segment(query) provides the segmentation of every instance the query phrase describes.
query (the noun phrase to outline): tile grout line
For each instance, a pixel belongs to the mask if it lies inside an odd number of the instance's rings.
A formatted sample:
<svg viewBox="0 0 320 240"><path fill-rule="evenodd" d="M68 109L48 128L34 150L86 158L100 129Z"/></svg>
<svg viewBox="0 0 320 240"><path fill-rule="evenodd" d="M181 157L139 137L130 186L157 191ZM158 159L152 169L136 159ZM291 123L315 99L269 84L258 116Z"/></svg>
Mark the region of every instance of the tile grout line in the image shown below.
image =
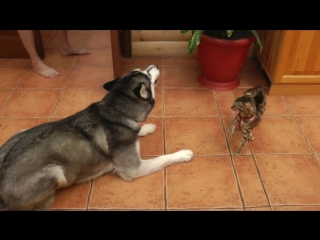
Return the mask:
<svg viewBox="0 0 320 240"><path fill-rule="evenodd" d="M220 117L218 115L204 116L199 116L191 115L187 116L172 115L170 116L166 116L164 117L173 118L216 118ZM294 116L288 115L280 115L278 116L270 115L268 116L264 116L264 118L280 118L278 117L287 118L292 117ZM220 116L225 117L233 118L236 116L228 115L222 115ZM300 116L303 117L320 117L320 116Z"/></svg>
<svg viewBox="0 0 320 240"><path fill-rule="evenodd" d="M218 118L221 116L217 115L215 116L164 116L167 118Z"/></svg>
<svg viewBox="0 0 320 240"><path fill-rule="evenodd" d="M89 31L86 38L83 43L81 47L81 49L84 47L88 39L91 34L91 30L89 30ZM74 63L72 70L70 74L70 76L73 71L75 67L80 56L81 55L77 55L77 57ZM68 81L69 83L69 78L65 85L66 88Z"/></svg>
<svg viewBox="0 0 320 240"><path fill-rule="evenodd" d="M320 161L317 156L315 152L312 147L312 146L309 141L302 129L302 128L299 123L292 111L284 96L280 96L282 97L290 112L292 114L293 118L302 134L304 138L308 144L311 151L313 155L317 161L319 166L320 166Z"/></svg>
<svg viewBox="0 0 320 240"><path fill-rule="evenodd" d="M250 141L248 141L249 146L252 153L252 155L256 169L257 172L259 177L260 181L261 184L266 197L270 208L272 212L274 210L272 209L270 199L263 181L261 172L256 159L256 154L254 152ZM259 154L257 155L261 155L263 154ZM264 154L267 155L269 154ZM276 117L278 117L277 115Z"/></svg>
<svg viewBox="0 0 320 240"><path fill-rule="evenodd" d="M270 155L269 153L257 154L254 153L250 140L249 142L248 141L249 145L249 146L252 153L252 155L256 169L257 172L261 183L262 187L267 199L269 206L271 210L272 211L273 211L269 197L265 186L263 182L262 175L259 168L256 158L256 155ZM274 116L277 117L279 116ZM288 115L287 117L289 117ZM285 152L284 154L286 154Z"/></svg>
<svg viewBox="0 0 320 240"><path fill-rule="evenodd" d="M44 45L43 47L47 49L60 49L59 41L58 40L58 44L57 46L47 47L47 45L51 39L54 35L56 31L55 29L54 31L51 35L47 41ZM82 44L80 48L83 48L88 38L91 33L91 30L88 31L90 32L88 32L83 44ZM69 38L69 34L71 33L67 30L68 40Z"/></svg>
<svg viewBox="0 0 320 240"><path fill-rule="evenodd" d="M191 87L187 87L175 86L168 86L163 88L170 89L195 89L200 90L198 89L204 90L208 89L207 88L200 86L194 87L196 86ZM245 90L249 88L250 87L239 87L236 89L241 89ZM213 91L215 90L210 90ZM225 92L224 90L223 92Z"/></svg>
<svg viewBox="0 0 320 240"><path fill-rule="evenodd" d="M86 206L85 210L88 211L89 209L88 210L90 202L93 189L93 183L94 185L93 181L95 180L91 180L90 183L90 187L87 199Z"/></svg>
<svg viewBox="0 0 320 240"><path fill-rule="evenodd" d="M12 91L10 95L3 105L1 106L0 110L0 114L1 114L5 107L8 101L10 100L16 89L12 89Z"/></svg>
<svg viewBox="0 0 320 240"><path fill-rule="evenodd" d="M243 195L241 186L237 170L234 162L234 158L233 154L228 138L225 126L223 120L223 116L221 115L220 106L219 106L217 93L214 90L213 92L215 97L216 103L219 113L221 121L222 127L225 137L229 151L231 160L231 163L233 168L233 172L235 176L237 181L238 189L241 200L243 207L244 212L246 208L244 197ZM233 91L231 91L231 95L233 96L233 100L237 99L236 98L233 93ZM242 154L242 156L250 156L252 155L252 151L251 154L247 155L248 154ZM234 118L234 116L232 116L230 117Z"/></svg>
<svg viewBox="0 0 320 240"><path fill-rule="evenodd" d="M44 50L46 47L46 46L55 33L56 31L55 29L48 39L43 45Z"/></svg>
<svg viewBox="0 0 320 240"><path fill-rule="evenodd" d="M48 122L52 119L53 115L54 112L62 96L65 91L65 89L72 73L75 67L77 61L79 57L78 55L75 61L72 66L70 73L67 78L65 82L63 87L61 88L54 88L55 89L61 89L61 91L59 97L57 99L56 104L55 104L53 109L49 117L47 122ZM29 68L29 69L23 78L19 83L14 91L15 93L16 89L18 89L25 77L32 67L32 64ZM44 45L43 47L45 48L48 43L55 33L55 30L51 35L47 41ZM89 32L87 37L82 46L83 47L88 38L90 34L90 32ZM37 89L43 89L41 88L39 88ZM44 89L48 89L47 88L43 88ZM49 89L53 89L52 88L48 88ZM58 49L60 49L59 47Z"/></svg>
<svg viewBox="0 0 320 240"><path fill-rule="evenodd" d="M292 116L299 117L314 117L319 118L320 116L320 115L302 115L292 114Z"/></svg>
<svg viewBox="0 0 320 240"><path fill-rule="evenodd" d="M18 119L16 118L23 119L38 119L51 118L49 117L42 117L44 116L36 117L32 116L28 117L11 116L12 117L0 116L0 119Z"/></svg>
<svg viewBox="0 0 320 240"><path fill-rule="evenodd" d="M158 208L116 208L118 207L112 208L103 208L99 207L97 208L91 208L87 210L90 211L165 211L164 209Z"/></svg>
<svg viewBox="0 0 320 240"><path fill-rule="evenodd" d="M166 147L166 135L165 118L165 97L163 85L164 85L164 76L162 73L162 92L162 122L163 130L162 128L163 134L163 148L164 154L167 154ZM167 211L168 204L167 193L167 167L165 167L163 172L164 176L164 210ZM161 66L161 70L163 71L163 66ZM162 64L162 59L161 62Z"/></svg>
<svg viewBox="0 0 320 240"><path fill-rule="evenodd" d="M58 97L55 105L50 115L48 122L53 118L53 114L55 111L60 101L62 96L64 93L66 89L66 86L69 81L70 78L75 66L75 63L71 70L69 76L68 76L62 89L61 90L59 97Z"/></svg>
<svg viewBox="0 0 320 240"><path fill-rule="evenodd" d="M41 210L43 211L86 211L85 209L81 208L48 208L46 209Z"/></svg>
<svg viewBox="0 0 320 240"><path fill-rule="evenodd" d="M63 87L62 88L62 93L63 93L70 79L72 72L73 72L77 62L80 56L81 55L77 55L75 60L72 66L70 67L72 67L70 73L65 82ZM85 40L80 48L83 48L86 42L89 37L89 36L91 33L91 31L89 31ZM52 37L55 32L54 32L50 38L49 40L48 38L47 44L49 41ZM49 49L59 49L60 51L60 47L57 48L55 47ZM60 100L60 97L57 99ZM61 66L63 66L62 64ZM54 109L55 111L55 108ZM53 112L52 113L53 115Z"/></svg>
<svg viewBox="0 0 320 240"><path fill-rule="evenodd" d="M187 207L183 208L172 208L167 211L240 211L238 210L246 211L243 208L239 207L211 207L213 208L207 207Z"/></svg>
<svg viewBox="0 0 320 240"><path fill-rule="evenodd" d="M264 208L268 207L272 208L268 205L262 205L258 206L252 206L244 207L248 209L249 207L249 209L252 208Z"/></svg>
<svg viewBox="0 0 320 240"><path fill-rule="evenodd" d="M320 204L274 204L276 205L271 205L274 207L320 207Z"/></svg>
<svg viewBox="0 0 320 240"><path fill-rule="evenodd" d="M78 55L73 65L69 75L66 80L64 85L62 89L59 97L58 98L54 108L50 116L48 121L50 121L52 119L54 111L55 111L58 104L60 100L66 89L66 87L69 81L74 70L76 65L79 58L79 56ZM93 188L93 180L91 180L90 185L90 187L86 204L86 206L85 210L88 211L89 206L92 192ZM91 31L88 32L86 39L83 44L81 48L84 46L91 33Z"/></svg>
<svg viewBox="0 0 320 240"><path fill-rule="evenodd" d="M223 121L223 119L221 115L220 109L216 95L215 91L212 91L214 102L215 100L216 107L218 111L220 121L222 128L224 134L225 142L229 151L229 155L233 170L234 176L236 180L239 194L240 195L240 199L242 204L242 208L245 212L245 203L244 198L242 192L242 191L239 180L234 163L232 155L231 148L228 141L224 126Z"/></svg>
<svg viewBox="0 0 320 240"><path fill-rule="evenodd" d="M280 152L282 153L278 152L274 152L270 153L272 152L262 153L255 153L253 154L257 156L266 155L313 155L313 152L312 151L307 153L299 152L290 153Z"/></svg>
<svg viewBox="0 0 320 240"><path fill-rule="evenodd" d="M49 121L53 118L53 114L57 107L58 103L59 103L61 98L65 91L68 83L69 83L71 76L75 68L77 61L79 57L79 55L78 55L71 69L70 73L67 78L63 86L59 97L58 98L54 108L52 112L48 121ZM89 33L84 43L83 42L83 47L88 38L90 34L91 33Z"/></svg>
<svg viewBox="0 0 320 240"><path fill-rule="evenodd" d="M28 69L19 82L13 90L11 94L7 100L3 105L0 110L0 115L4 110L6 106L7 106L13 95L16 91L17 91L18 87L25 78L28 73L32 67L32 66L31 64L28 68Z"/></svg>
<svg viewBox="0 0 320 240"><path fill-rule="evenodd" d="M252 158L253 156L254 163L256 167L257 172L262 186L263 190L265 194L270 208L272 209L270 200L269 196L267 192L267 190L264 184L261 172L257 162L255 154L253 153ZM253 152L253 150L250 144L250 148L252 152Z"/></svg>

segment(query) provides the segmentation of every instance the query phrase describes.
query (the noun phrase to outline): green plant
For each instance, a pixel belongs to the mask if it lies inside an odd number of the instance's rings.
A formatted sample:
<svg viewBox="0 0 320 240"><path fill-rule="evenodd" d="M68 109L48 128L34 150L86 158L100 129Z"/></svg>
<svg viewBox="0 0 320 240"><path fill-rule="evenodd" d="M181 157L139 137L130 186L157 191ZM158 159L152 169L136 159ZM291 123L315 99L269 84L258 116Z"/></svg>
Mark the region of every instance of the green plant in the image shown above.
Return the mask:
<svg viewBox="0 0 320 240"><path fill-rule="evenodd" d="M188 47L188 51L190 55L197 47L200 42L201 36L204 31L205 30L191 30L192 31L192 35L190 41L189 39ZM260 48L260 52L261 52L263 47L257 31L258 30L247 30L249 31L253 32L252 33L255 37L258 44ZM230 38L235 30L227 30L226 29L228 38ZM181 30L181 34L183 35L189 32L190 30Z"/></svg>

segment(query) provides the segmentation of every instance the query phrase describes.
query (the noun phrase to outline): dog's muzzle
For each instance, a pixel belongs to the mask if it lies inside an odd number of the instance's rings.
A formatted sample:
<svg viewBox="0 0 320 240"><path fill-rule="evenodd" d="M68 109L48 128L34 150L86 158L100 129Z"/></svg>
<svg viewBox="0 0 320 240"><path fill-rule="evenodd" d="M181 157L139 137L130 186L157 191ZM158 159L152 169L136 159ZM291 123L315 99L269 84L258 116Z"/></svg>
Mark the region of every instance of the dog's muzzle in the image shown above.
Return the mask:
<svg viewBox="0 0 320 240"><path fill-rule="evenodd" d="M151 77L151 82L154 83L155 83L155 82L159 76L160 72L158 66L156 65L150 65L146 70L145 68L146 73L147 71Z"/></svg>

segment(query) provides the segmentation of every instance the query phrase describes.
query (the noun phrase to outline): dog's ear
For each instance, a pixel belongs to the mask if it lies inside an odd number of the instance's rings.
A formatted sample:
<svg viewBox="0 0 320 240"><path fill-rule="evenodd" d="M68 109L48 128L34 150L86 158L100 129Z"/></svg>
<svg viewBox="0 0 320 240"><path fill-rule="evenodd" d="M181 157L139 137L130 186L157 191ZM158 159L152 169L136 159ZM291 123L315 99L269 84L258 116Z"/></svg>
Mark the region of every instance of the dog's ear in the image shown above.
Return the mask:
<svg viewBox="0 0 320 240"><path fill-rule="evenodd" d="M149 94L146 87L144 83L139 83L139 84L134 90L135 95L141 98L146 99L149 97Z"/></svg>
<svg viewBox="0 0 320 240"><path fill-rule="evenodd" d="M105 90L110 91L111 89L115 84L121 77L119 77L111 81L104 84L103 87Z"/></svg>

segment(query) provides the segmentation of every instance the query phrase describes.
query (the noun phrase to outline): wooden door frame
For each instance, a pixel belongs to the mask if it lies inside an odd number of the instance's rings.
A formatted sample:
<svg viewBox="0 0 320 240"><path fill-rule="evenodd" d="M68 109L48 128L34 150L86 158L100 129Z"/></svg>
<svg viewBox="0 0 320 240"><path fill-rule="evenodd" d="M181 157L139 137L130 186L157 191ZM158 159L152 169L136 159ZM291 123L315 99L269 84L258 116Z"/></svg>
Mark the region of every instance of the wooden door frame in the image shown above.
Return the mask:
<svg viewBox="0 0 320 240"><path fill-rule="evenodd" d="M111 42L112 54L113 64L114 78L115 78L121 75L122 69L121 58L121 54L119 36L119 30L110 30L111 38Z"/></svg>
<svg viewBox="0 0 320 240"><path fill-rule="evenodd" d="M111 38L111 44L112 52L113 64L114 76L115 78L121 75L122 75L122 58L131 58L132 54L131 34L131 30L110 30Z"/></svg>
<svg viewBox="0 0 320 240"><path fill-rule="evenodd" d="M123 58L132 58L132 45L131 34L131 30L120 30L119 35L120 33L120 44L121 54Z"/></svg>

